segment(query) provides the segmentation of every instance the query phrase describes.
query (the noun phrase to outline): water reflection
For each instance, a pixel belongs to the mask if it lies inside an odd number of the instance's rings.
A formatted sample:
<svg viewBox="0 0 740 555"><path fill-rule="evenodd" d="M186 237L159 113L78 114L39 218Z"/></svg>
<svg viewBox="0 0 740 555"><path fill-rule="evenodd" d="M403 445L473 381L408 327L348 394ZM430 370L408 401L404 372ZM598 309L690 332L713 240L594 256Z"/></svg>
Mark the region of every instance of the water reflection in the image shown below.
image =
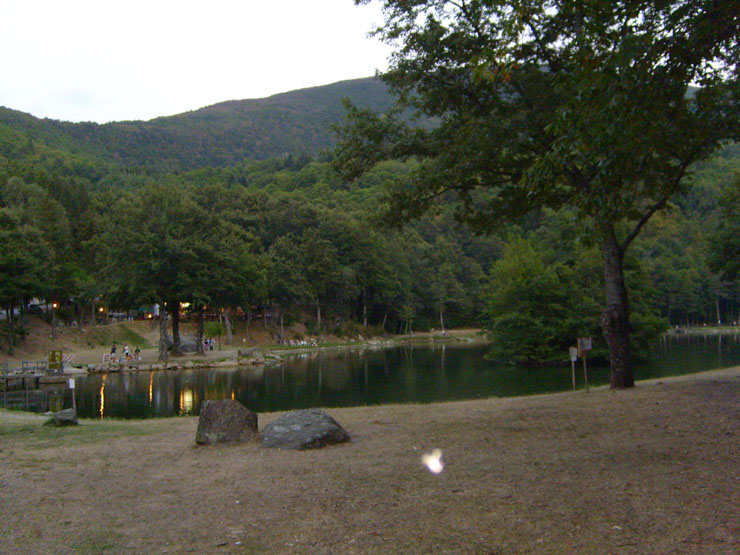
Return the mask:
<svg viewBox="0 0 740 555"><path fill-rule="evenodd" d="M102 419L104 415L105 397L105 385L108 375L101 375L100 398L100 416Z"/></svg>
<svg viewBox="0 0 740 555"><path fill-rule="evenodd" d="M179 414L182 415L188 414L192 414L194 405L194 396L193 391L189 389L181 390L180 397Z"/></svg>
<svg viewBox="0 0 740 555"><path fill-rule="evenodd" d="M522 369L485 360L487 348L438 344L426 346L409 345L380 350L347 351L335 353L310 353L289 357L284 364L272 367L256 366L237 369L170 371L92 375L78 378L76 390L78 413L85 417L145 418L198 413L204 399L237 399L256 413L299 408L438 401L484 397L521 395L566 390L572 387L570 365L552 368ZM654 348L649 363L637 365L636 379L666 376L740 364L740 338L735 335L723 337L670 337L662 339ZM589 381L594 385L608 382L608 368L592 368L589 364ZM62 391L56 402L71 407L71 391ZM583 388L583 376L577 374L577 386Z"/></svg>

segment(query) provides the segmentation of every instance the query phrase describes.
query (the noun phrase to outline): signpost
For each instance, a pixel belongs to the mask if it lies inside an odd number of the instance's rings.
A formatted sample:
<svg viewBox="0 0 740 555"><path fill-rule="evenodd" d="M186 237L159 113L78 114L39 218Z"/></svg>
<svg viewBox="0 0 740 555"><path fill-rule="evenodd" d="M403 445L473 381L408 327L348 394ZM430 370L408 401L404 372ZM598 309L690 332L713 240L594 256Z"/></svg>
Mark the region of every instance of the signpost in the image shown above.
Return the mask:
<svg viewBox="0 0 740 555"><path fill-rule="evenodd" d="M68 381L70 390L72 390L73 406L73 408L76 414L76 408L75 387L75 379L71 377Z"/></svg>
<svg viewBox="0 0 740 555"><path fill-rule="evenodd" d="M572 385L574 390L576 390L575 367L575 363L577 360L578 355L578 351L577 347L570 347L569 350L572 372Z"/></svg>
<svg viewBox="0 0 740 555"><path fill-rule="evenodd" d="M589 393L589 386L587 372L587 355L588 351L592 350L592 341L590 337L586 337L582 338L578 338L577 343L577 351L578 355L582 356L583 360L584 368L584 375L586 392Z"/></svg>

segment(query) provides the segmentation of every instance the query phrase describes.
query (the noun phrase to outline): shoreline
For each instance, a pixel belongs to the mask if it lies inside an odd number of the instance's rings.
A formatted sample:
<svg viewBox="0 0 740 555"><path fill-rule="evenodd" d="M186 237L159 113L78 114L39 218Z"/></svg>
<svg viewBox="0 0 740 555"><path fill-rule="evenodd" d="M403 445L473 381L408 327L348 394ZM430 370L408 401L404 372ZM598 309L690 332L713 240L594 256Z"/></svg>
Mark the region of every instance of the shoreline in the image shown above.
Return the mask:
<svg viewBox="0 0 740 555"><path fill-rule="evenodd" d="M520 395L501 397L490 397L470 399L460 399L427 403L417 403L413 402L371 405L362 405L346 407L315 407L325 410L340 411L362 410L370 408L380 409L386 407L440 407L458 403L487 402L523 399L533 399L566 396L574 396L583 395L587 397L591 392L627 392L651 386L677 384L691 382L701 382L722 379L740 379L740 365L671 376L645 379L636 381L634 387L623 390L612 390L608 384L591 385L589 393L582 389ZM197 415L182 415L180 416L157 416L141 419L130 419L109 417L105 419L79 417L80 421L86 423L99 423L105 421L113 421L123 423L136 423L156 421L160 422L187 419L199 419ZM31 420L48 420L48 415L28 411L0 408L0 417L16 416L15 420L22 420L26 417ZM274 411L272 412L260 412L259 415L276 415L290 411ZM0 427L3 423L3 418L0 418Z"/></svg>
<svg viewBox="0 0 740 555"><path fill-rule="evenodd" d="M65 365L61 375L71 377L93 373L101 373L127 371L139 371L218 368L222 369L246 367L263 364L276 364L282 362L282 357L320 352L328 352L349 350L382 349L403 345L438 343L463 343L468 345L485 344L491 342L484 337L479 329L464 329L460 330L449 330L444 334L437 332L420 332L409 335L386 338L372 338L342 342L319 343L311 346L261 345L241 348L232 345L225 349L206 352L205 356L195 353L188 353L175 357L171 357L164 363L157 359L158 353L156 349L148 348L141 351L142 355L140 360L120 361L114 363L94 362L96 357L99 361L107 353L107 349L102 348L80 353L80 359ZM256 352L256 356L240 356L240 351Z"/></svg>

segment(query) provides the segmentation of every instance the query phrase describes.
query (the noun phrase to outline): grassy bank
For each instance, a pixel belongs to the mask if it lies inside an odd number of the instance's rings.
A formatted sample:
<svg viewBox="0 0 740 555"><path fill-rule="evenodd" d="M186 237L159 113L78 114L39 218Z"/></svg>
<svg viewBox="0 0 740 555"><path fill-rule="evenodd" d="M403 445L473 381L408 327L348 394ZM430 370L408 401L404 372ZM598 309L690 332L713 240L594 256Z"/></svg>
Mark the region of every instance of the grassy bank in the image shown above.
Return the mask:
<svg viewBox="0 0 740 555"><path fill-rule="evenodd" d="M43 360L49 350L62 350L64 354L72 357L72 362L77 365L102 363L104 353L109 353L113 343L117 343L119 357L125 344L132 348L140 346L143 361L154 362L158 357L159 330L155 322L141 320L89 327L82 330L68 327L57 330L57 338L51 338L51 327L40 318L31 316L28 336L17 346L15 355L11 357L5 352L0 352L0 362L7 361L12 365L19 365L22 360ZM269 326L265 329L259 324L253 324L247 340L245 322L235 322L233 345L226 345L226 337L221 337L221 348L206 353L205 357L192 354L182 357L172 357L173 362L194 359L215 359L236 361L238 349L255 347L264 352L272 352L276 354L304 352L320 349L337 349L421 341L482 341L483 337L478 329L449 330L443 335L440 331L414 333L410 335L356 338L341 338L328 335L310 339L318 343L317 347L294 346L275 343L276 331ZM181 336L190 338L195 336L196 324L191 322L181 324ZM0 351L5 347L0 336ZM299 333L293 329L292 334Z"/></svg>
<svg viewBox="0 0 740 555"><path fill-rule="evenodd" d="M39 416L0 414L0 526L4 553L93 552L137 553L234 552L362 553L366 552L595 553L736 553L740 544L740 481L737 470L740 459L740 370L734 369L646 383L627 391L600 390L520 398L480 400L440 404L366 407L328 411L353 435L352 443L316 451L298 452L269 450L257 444L206 448L194 446L197 418L139 421L83 421L80 427L56 430L41 426ZM446 466L440 475L432 475L420 464L421 456L435 447L443 450ZM278 415L262 414L260 428Z"/></svg>

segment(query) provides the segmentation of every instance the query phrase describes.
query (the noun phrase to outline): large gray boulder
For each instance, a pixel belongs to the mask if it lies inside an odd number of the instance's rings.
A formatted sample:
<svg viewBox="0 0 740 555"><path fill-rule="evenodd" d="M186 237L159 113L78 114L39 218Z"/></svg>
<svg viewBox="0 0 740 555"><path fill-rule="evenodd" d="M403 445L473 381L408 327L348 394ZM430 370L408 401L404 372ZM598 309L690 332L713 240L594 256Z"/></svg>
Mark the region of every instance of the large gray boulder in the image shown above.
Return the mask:
<svg viewBox="0 0 740 555"><path fill-rule="evenodd" d="M181 336L180 345L181 352L186 353L193 353L197 351L197 343L196 338ZM167 347L168 350L172 350L174 346L174 342L172 337L168 336L166 339Z"/></svg>
<svg viewBox="0 0 740 555"><path fill-rule="evenodd" d="M237 401L230 400L207 400L202 403L201 407L196 436L196 443L206 445L221 443L240 443L258 439L258 416Z"/></svg>
<svg viewBox="0 0 740 555"><path fill-rule="evenodd" d="M50 425L52 424L56 426L60 426L79 425L78 420L76 412L73 408L63 410L53 413L53 417L46 422Z"/></svg>
<svg viewBox="0 0 740 555"><path fill-rule="evenodd" d="M197 341L190 339L183 339L181 342L181 349L183 353L193 353L197 352Z"/></svg>
<svg viewBox="0 0 740 555"><path fill-rule="evenodd" d="M294 449L299 450L317 448L348 441L351 439L348 433L329 415L318 409L309 409L290 412L265 426L262 435L263 444L267 447L274 447L284 449Z"/></svg>

